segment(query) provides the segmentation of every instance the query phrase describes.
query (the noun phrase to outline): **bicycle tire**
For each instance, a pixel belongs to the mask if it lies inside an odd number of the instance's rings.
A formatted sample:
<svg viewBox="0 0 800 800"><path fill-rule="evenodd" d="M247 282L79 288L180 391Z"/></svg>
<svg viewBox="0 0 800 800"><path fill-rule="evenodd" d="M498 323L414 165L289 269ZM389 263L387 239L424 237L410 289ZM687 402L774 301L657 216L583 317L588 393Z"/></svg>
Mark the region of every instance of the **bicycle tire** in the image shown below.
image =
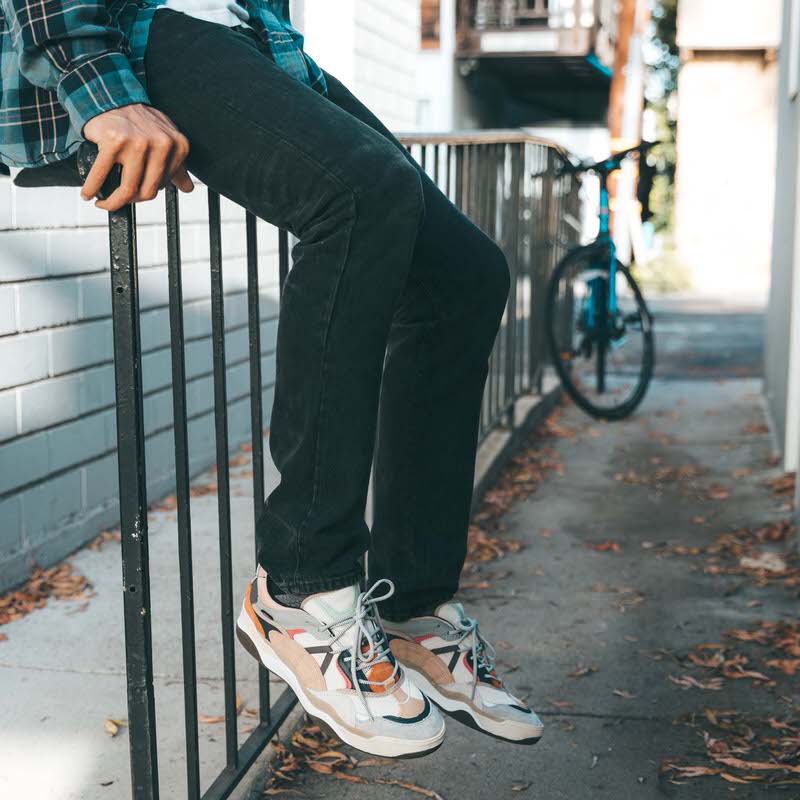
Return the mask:
<svg viewBox="0 0 800 800"><path fill-rule="evenodd" d="M630 397L618 406L609 407L599 406L587 399L573 380L570 368L571 361L565 361L559 351L555 328L560 322L557 312L559 284L568 270L581 260L596 264L601 263L602 253L596 246L589 245L574 249L560 260L550 278L545 309L545 323L547 340L552 362L564 389L573 401L588 414L595 418L613 421L624 419L632 414L644 399L651 381L655 365L655 345L653 331L652 317L640 289L627 267L617 260L617 270L626 280L633 296L642 324L644 351L638 382ZM594 266L593 268L608 273L608 267Z"/></svg>

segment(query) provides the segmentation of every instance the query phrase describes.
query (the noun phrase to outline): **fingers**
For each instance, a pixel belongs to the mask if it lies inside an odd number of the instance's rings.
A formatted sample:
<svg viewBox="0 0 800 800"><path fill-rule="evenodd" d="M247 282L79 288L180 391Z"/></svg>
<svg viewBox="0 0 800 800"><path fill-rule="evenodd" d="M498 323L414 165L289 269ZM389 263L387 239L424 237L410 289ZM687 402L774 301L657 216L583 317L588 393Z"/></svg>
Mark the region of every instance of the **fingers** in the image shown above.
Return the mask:
<svg viewBox="0 0 800 800"><path fill-rule="evenodd" d="M80 193L83 200L90 200L97 195L111 170L115 166L116 160L116 155L115 151L107 150L100 150L92 167L84 182L83 186Z"/></svg>
<svg viewBox="0 0 800 800"><path fill-rule="evenodd" d="M148 153L147 164L138 193L133 202L152 200L156 197L159 190L169 178L170 172L169 167L174 146L173 140L165 134L153 140Z"/></svg>
<svg viewBox="0 0 800 800"><path fill-rule="evenodd" d="M99 152L81 191L82 197L87 200L97 196L115 163L122 166L121 184L108 198L96 202L96 207L113 212L127 204L154 199L160 189L172 181L184 192L192 192L193 184L186 171L184 163L189 152L188 141L164 114L148 106L133 104L99 114L88 122L84 128L86 138L98 144Z"/></svg>
<svg viewBox="0 0 800 800"><path fill-rule="evenodd" d="M181 191L185 193L189 193L193 191L194 187L194 184L185 167L181 166L178 170L172 177L172 183Z"/></svg>
<svg viewBox="0 0 800 800"><path fill-rule="evenodd" d="M115 211L125 205L134 201L138 194L147 161L146 152L137 147L135 152L127 155L122 162L122 177L120 185L108 198L95 202L96 207L109 211Z"/></svg>
<svg viewBox="0 0 800 800"><path fill-rule="evenodd" d="M189 152L189 147L188 140L180 134L175 141L167 172L161 185L165 185L171 181L184 192L190 192L193 188L193 184L190 179L186 181L187 176L184 164ZM178 183L176 176L182 169L183 175Z"/></svg>

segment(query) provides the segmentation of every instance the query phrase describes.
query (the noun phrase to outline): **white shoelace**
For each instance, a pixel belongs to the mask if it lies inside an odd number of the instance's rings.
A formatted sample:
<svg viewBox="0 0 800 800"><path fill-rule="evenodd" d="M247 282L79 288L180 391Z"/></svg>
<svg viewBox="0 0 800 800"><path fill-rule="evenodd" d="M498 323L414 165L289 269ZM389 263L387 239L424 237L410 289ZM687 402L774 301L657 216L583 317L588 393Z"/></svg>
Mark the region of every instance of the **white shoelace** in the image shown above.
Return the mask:
<svg viewBox="0 0 800 800"><path fill-rule="evenodd" d="M477 620L466 617L459 621L457 626L464 634L456 641L460 645L464 645L466 639L470 636L470 642L465 646L467 650L471 650L473 679L471 690L471 700L474 700L479 680L479 670L482 668L489 672L494 668L494 661L496 654L494 647L483 637L479 630Z"/></svg>
<svg viewBox="0 0 800 800"><path fill-rule="evenodd" d="M390 675L385 680L375 681L366 678L370 668L376 664L385 661L391 662L390 649L375 608L376 604L391 597L395 591L393 581L384 578L377 581L369 590L358 595L354 613L324 626L333 633L335 628L343 627L329 644L334 645L349 631L355 626L357 631L353 645L349 649L349 655L344 658L350 665L350 673L351 681L359 696L365 713L370 721L375 719L368 706L361 684L386 686L396 677L400 665L395 661ZM382 595L375 596L375 592L382 583L387 585L387 591ZM360 668L365 676L364 681L359 681L357 673ZM368 645L367 650L362 650L362 645L365 641Z"/></svg>

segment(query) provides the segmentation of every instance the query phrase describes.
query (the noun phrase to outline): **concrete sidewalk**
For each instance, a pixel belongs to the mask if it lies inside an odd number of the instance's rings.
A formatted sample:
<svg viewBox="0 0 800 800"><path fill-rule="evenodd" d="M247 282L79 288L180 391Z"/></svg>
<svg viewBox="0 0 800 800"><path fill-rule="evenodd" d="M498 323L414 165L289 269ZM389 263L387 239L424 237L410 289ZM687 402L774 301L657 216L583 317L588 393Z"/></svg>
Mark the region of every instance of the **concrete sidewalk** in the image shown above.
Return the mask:
<svg viewBox="0 0 800 800"><path fill-rule="evenodd" d="M82 549L70 559L75 568L89 579L95 595L87 602L49 600L46 606L1 628L8 640L0 642L0 798L11 800L120 800L130 797L129 743L126 727L111 739L104 727L104 719L127 719L119 541L111 540L98 549ZM182 675L176 515L168 499L162 510L151 510L149 517L154 662L161 798L186 797ZM193 481L192 518L199 713L211 718L224 714L219 593L219 559L215 474L208 472ZM237 605L251 574L254 557L252 484L249 455L243 452L231 461L234 599ZM225 765L223 724L200 724L201 776L206 787ZM244 706L257 706L257 671L253 658L236 646L237 688ZM243 715L239 717L240 742L255 722ZM268 487L274 486L276 477L268 459Z"/></svg>
<svg viewBox="0 0 800 800"><path fill-rule="evenodd" d="M710 798L767 796L764 784L740 785L719 777L687 779L672 771L658 777L660 762L708 765L703 737L707 719L698 716L693 728L683 723L702 708L755 710L782 721L800 700L798 680L767 664L782 657L768 648L721 638L728 629L747 630L757 619L778 620L796 615L798 592L776 581L757 586L753 576L724 573L739 557L722 554L679 555L680 548L711 546L718 534L743 526L756 530L790 515L764 482L779 474L769 463L771 443L763 421L758 380L657 380L637 417L619 425L599 424L568 407L542 437L534 437L490 497L502 507L529 479L542 477L536 491L497 517L499 539L520 542L523 549L478 567L465 578L464 602L498 646L499 660L511 683L544 717L547 727L542 743L530 749L508 746L451 723L445 746L430 758L351 770L362 784L306 771L290 786L316 798L393 799L423 796L398 784L375 784L375 780L399 781L438 792L446 800L530 797L542 800L594 800L663 797ZM43 800L124 800L130 797L127 730L109 738L103 720L126 717L119 547L113 540L100 549L80 551L71 561L90 581L96 594L89 601L53 602L0 630L8 638L0 643L0 798ZM175 516L168 504L150 515L155 664L162 799L186 797ZM193 500L199 713L212 718L223 710L218 590L217 502L212 472L197 479ZM702 369L738 376L742 364L756 364L759 319L736 317L724 336L717 320L673 310L659 340L667 377L680 376L682 352L703 342L709 324L733 347L722 365L717 347L702 353ZM234 586L244 588L253 558L252 492L247 455L233 461ZM722 642L751 659L746 667L775 681L724 677L690 659L718 653L695 645ZM202 780L205 787L225 763L222 724L201 723ZM257 705L256 670L251 658L237 647L238 690L244 706ZM254 771L250 795L257 798L266 781ZM238 724L243 738L253 721L243 714ZM788 785L780 796L799 798L800 787ZM687 676L713 688L692 688ZM764 548L781 552L785 543Z"/></svg>
<svg viewBox="0 0 800 800"><path fill-rule="evenodd" d="M501 537L521 541L523 549L480 568L488 587L463 591L464 604L498 646L499 662L509 681L543 715L547 730L535 748L516 747L490 739L451 721L444 747L427 759L345 770L368 784L339 779L308 770L289 785L307 797L355 800L393 800L423 796L398 784L374 783L375 779L397 781L437 792L445 800L496 800L521 796L546 800L616 800L634 798L800 797L800 786L730 783L745 771L709 761L703 737L705 730L719 741L730 735L703 716L703 707L751 712L781 721L800 710L800 683L769 662L787 653L723 637L729 629L749 630L760 620L796 620L798 587L775 581L759 586L758 573L728 574L723 569L740 565L736 551L681 556L685 549L711 546L718 534L743 527L754 531L791 515L765 482L779 474L770 464L771 443L764 424L757 380L655 382L639 415L622 424L597 424L570 406L544 436L531 439L528 453L552 447L556 469L549 469L536 492L512 506L502 519ZM676 770L658 774L662 762L709 765L730 775L688 779ZM501 483L498 501L530 471L532 461L524 455ZM733 755L746 760L766 760L765 752L745 747ZM716 668L699 665L696 659L716 659L717 652L732 660ZM737 663L770 679L738 678ZM747 718L757 739L776 731ZM758 776L791 778L791 774L756 770ZM782 542L762 549L779 552L791 546Z"/></svg>
<svg viewBox="0 0 800 800"><path fill-rule="evenodd" d="M69 559L74 568L89 581L93 597L66 601L52 600L21 619L2 626L0 641L0 798L12 800L123 800L130 797L129 741L124 725L110 738L105 720L125 721L127 713L119 541L112 538L97 549L85 548ZM153 506L148 516L158 760L161 797L170 800L186 797L186 783L177 524L173 497ZM219 581L218 510L215 472L209 471L193 480L191 505L201 766L201 785L206 788L225 766L224 713ZM252 467L249 453L243 450L230 458L234 601L236 608L251 577L254 558ZM258 704L257 670L254 660L235 644L237 689L244 711L239 718L240 747L255 723L250 714ZM507 433L493 432L480 450L476 480L481 481L513 443ZM542 398L531 396L519 402L518 422L535 418L553 405L557 392L549 392ZM267 493L275 487L278 478L265 441ZM299 711L284 726L289 732L298 725ZM273 701L285 685L273 678ZM237 791L238 797L248 789L249 775Z"/></svg>

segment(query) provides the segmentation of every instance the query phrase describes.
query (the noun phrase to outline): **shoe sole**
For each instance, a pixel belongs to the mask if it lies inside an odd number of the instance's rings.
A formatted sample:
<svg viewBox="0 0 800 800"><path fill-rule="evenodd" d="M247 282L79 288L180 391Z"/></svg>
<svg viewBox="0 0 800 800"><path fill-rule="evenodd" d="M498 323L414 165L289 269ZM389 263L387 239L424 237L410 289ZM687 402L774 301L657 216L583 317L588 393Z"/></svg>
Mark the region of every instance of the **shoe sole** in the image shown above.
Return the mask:
<svg viewBox="0 0 800 800"><path fill-rule="evenodd" d="M479 713L466 702L443 695L424 675L410 667L403 665L421 691L447 715L467 726L482 733L503 741L523 745L532 745L540 741L543 731L542 726L529 726L510 720L497 720Z"/></svg>
<svg viewBox="0 0 800 800"><path fill-rule="evenodd" d="M371 755L394 758L414 758L426 756L436 751L443 743L445 731L444 722L441 730L436 736L423 740L411 742L390 737L371 737L361 736L343 725L324 710L316 706L313 699L303 689L294 673L279 659L267 642L258 632L248 614L243 610L238 618L236 628L237 637L244 648L260 663L287 683L308 715L324 730L352 747Z"/></svg>

